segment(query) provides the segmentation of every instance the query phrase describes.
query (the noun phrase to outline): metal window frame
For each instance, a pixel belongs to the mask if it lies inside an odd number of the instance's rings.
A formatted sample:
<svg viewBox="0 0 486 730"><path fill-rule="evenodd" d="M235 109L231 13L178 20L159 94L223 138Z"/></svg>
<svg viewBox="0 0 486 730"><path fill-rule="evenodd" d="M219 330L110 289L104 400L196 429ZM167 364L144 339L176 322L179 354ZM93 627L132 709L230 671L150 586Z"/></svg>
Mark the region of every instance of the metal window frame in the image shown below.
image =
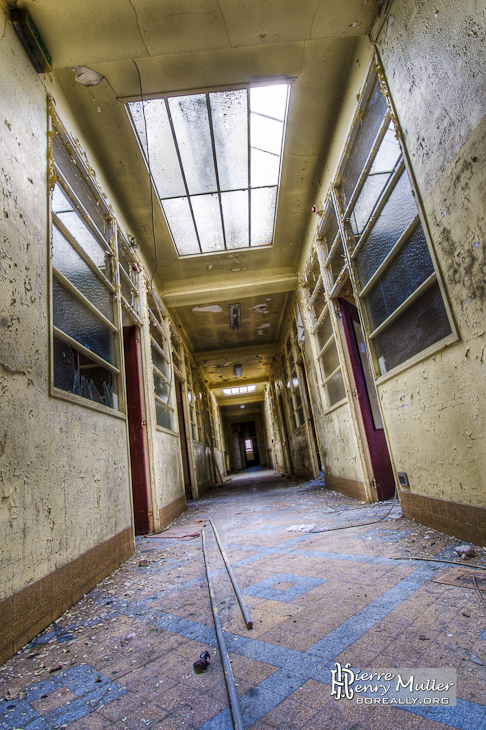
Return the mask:
<svg viewBox="0 0 486 730"><path fill-rule="evenodd" d="M164 93L152 95L145 95L143 99L130 97L122 100L135 138L147 168L154 193L159 203L163 217L170 234L178 258L188 258L192 256L219 254L223 252L267 248L271 247L274 241L281 182L284 152L287 138L288 122L293 79L286 78L282 79L270 79L266 82L244 84L232 87ZM225 91L238 91L246 89L247 95L248 160L248 188L221 191L219 179L210 101L210 94ZM205 95L216 180L216 190L209 193L190 194L182 161L168 100L175 97ZM284 119L275 121L282 121L282 137L277 184L271 185L251 186L251 141L250 122L252 113L250 107L250 90L256 86L280 85L287 85L287 90ZM142 104L151 99L159 99L164 101L185 191L185 195L172 196L161 198L158 191L150 169L149 161L137 131L129 106L129 102L138 102ZM224 248L214 251L202 251L199 234L192 205L191 198L208 194L217 194L219 202ZM248 246L234 247L228 247L226 238L221 196L222 192L236 192L240 190L248 190ZM163 200L177 199L182 197L187 199L199 249L197 253L181 254L178 249L163 207ZM270 244L251 245L251 194L252 190L276 188L275 210Z"/></svg>
<svg viewBox="0 0 486 730"><path fill-rule="evenodd" d="M119 292L116 285L117 271L113 264L117 254L116 223L111 212L103 201L103 194L90 170L80 146L74 142L57 112L53 99L48 96L48 129L49 251L48 263L49 275L49 329L50 333L49 364L50 395L84 406L115 417L126 418L126 398L124 378L121 377L123 359L121 331L121 308ZM117 403L115 407L96 402L70 391L62 390L54 385L54 337L63 341L80 354L113 374L115 381ZM115 362L111 363L80 343L54 324L53 319L53 279L58 281L85 307L95 315L114 335L114 346ZM54 266L52 232L55 226L69 244L97 276L113 297L113 321L109 320L75 285ZM73 206L74 210L110 258L110 265L115 283L111 282L64 226L52 209L52 193L57 182ZM61 146L65 149L72 161L73 171L80 174L88 193L99 208L107 226L106 240L83 205L54 159L54 139L58 139Z"/></svg>

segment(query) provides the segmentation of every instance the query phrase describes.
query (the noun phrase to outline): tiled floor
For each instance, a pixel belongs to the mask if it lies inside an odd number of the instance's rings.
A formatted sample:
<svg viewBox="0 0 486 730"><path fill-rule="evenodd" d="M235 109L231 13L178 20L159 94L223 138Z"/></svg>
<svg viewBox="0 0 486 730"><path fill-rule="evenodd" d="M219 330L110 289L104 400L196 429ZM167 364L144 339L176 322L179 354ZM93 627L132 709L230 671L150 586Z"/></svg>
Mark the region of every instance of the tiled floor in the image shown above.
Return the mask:
<svg viewBox="0 0 486 730"><path fill-rule="evenodd" d="M303 531L366 522L384 515L389 506L366 506L323 488L322 482L303 483L286 479L270 471L254 470L235 476L222 488L191 504L175 524L182 527L211 516L216 524L252 614L254 629L247 631L209 525L206 529L210 566L246 728L254 730L442 730L486 730L486 606L475 591L431 581L438 574L453 567L438 563L409 561L410 556L453 558L457 541L401 518L398 504L386 520L359 528L313 534ZM68 728L72 730L140 729L163 730L228 730L232 728L222 670L216 646L200 539L185 541L138 538L137 554L0 669L0 730ZM331 673L335 660L355 668L424 667L456 667L458 701L456 707L369 707L331 697ZM212 659L207 673L194 674L192 663L208 648ZM479 549L469 564L486 564L485 550Z"/></svg>

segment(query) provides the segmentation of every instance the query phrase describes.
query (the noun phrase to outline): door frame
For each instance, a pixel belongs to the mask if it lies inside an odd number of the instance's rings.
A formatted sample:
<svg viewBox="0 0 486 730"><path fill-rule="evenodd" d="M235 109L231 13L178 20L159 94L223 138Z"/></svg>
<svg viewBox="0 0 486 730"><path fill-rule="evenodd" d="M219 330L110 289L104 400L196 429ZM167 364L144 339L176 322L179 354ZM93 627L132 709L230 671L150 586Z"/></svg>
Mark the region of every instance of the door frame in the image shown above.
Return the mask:
<svg viewBox="0 0 486 730"><path fill-rule="evenodd" d="M352 396L359 402L355 410L359 413L362 426L362 434L368 454L372 474L373 484L379 501L389 499L396 493L396 481L390 453L384 428L376 428L369 398L367 386L353 324L353 321L358 323L364 333L357 309L354 305L345 299L339 297L338 301L341 314L341 322L348 353L351 372L355 387L352 391ZM373 373L370 367L370 376L374 385ZM383 421L382 413L380 409L380 416Z"/></svg>

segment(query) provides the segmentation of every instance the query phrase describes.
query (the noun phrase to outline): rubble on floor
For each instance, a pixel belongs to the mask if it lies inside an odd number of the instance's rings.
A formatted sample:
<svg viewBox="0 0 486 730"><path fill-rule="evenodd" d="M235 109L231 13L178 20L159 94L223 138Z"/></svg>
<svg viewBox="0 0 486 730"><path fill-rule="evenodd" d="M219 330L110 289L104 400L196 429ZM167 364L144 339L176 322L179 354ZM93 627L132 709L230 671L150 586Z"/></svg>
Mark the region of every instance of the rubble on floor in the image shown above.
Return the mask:
<svg viewBox="0 0 486 730"><path fill-rule="evenodd" d="M486 623L485 584L482 570L470 585L454 578L455 564L467 575L486 562L485 548L473 546L474 555L463 560L457 549L460 541L402 518L399 504L364 505L325 488L322 480L305 483L263 470L233 475L229 484L188 505L188 510L171 525L171 532L137 539L137 553L0 669L0 729L5 730L106 730L232 730L220 657L217 650L200 539L180 540L212 516L252 616L254 628L247 630L212 532L208 529L206 538L215 591L245 725L253 730L377 730L381 728L405 730L486 730ZM457 704L453 706L371 706L331 695L332 671L337 663L355 670L409 667L455 668L457 675ZM193 666L207 651L211 658L199 674Z"/></svg>

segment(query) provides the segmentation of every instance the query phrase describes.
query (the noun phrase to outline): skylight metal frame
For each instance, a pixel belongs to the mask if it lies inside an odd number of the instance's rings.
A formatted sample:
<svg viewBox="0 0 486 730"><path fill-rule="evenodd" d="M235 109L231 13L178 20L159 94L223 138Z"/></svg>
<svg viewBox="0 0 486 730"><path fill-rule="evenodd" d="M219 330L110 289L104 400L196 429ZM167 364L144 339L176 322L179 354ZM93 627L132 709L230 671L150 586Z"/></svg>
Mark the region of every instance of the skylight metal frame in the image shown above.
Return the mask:
<svg viewBox="0 0 486 730"><path fill-rule="evenodd" d="M254 83L220 87L202 90L184 91L145 95L141 98L129 97L122 99L135 137L148 170L153 191L156 196L166 224L171 236L178 259L184 259L196 256L270 248L274 241L282 173L283 159L286 142L289 110L293 78L281 78ZM247 187L232 188L228 190L221 190L210 99L210 94L227 91L242 91L246 89L247 119L247 144L248 166ZM190 193L174 124L168 100L172 98L196 96L204 96L207 110L216 185L216 190ZM148 138L146 140L148 157L129 107L130 103L144 103L153 99L163 100L171 132L184 187L184 195L160 196L150 165L150 152ZM251 146L251 117L253 113L282 123L282 135L279 156L279 166L276 184L251 186L251 151L258 148ZM201 244L201 240L191 199L206 195L217 195L224 248L204 251ZM228 246L221 193L248 192L248 246ZM187 199L199 251L192 253L180 253L163 204L165 200ZM251 239L252 231L252 190L276 189L275 203L270 243L252 245ZM250 93L254 87L287 86L283 120L251 110ZM268 154L275 154L265 150L260 150Z"/></svg>

